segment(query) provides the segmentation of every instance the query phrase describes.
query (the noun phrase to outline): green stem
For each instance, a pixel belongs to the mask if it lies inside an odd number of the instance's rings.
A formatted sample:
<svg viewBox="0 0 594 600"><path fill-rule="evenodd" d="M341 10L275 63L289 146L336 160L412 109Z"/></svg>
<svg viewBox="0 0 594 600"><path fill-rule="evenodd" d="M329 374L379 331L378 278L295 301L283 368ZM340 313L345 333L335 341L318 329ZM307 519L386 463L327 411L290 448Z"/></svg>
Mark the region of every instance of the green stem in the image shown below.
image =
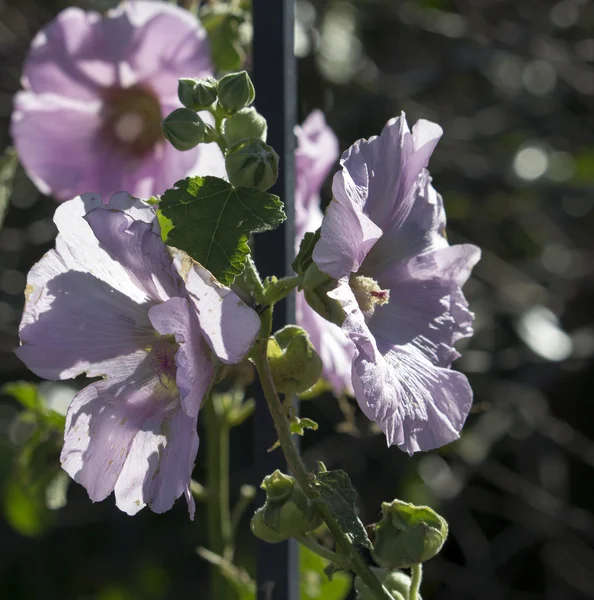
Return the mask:
<svg viewBox="0 0 594 600"><path fill-rule="evenodd" d="M272 281L265 288L265 296L268 304L273 304L284 298L303 281L303 276L296 276L286 277Z"/></svg>
<svg viewBox="0 0 594 600"><path fill-rule="evenodd" d="M244 270L241 276L251 293L254 299L259 305L264 306L268 305L264 287L252 257L248 255Z"/></svg>
<svg viewBox="0 0 594 600"><path fill-rule="evenodd" d="M235 535L236 532L242 517L246 510L254 499L256 495L256 490L253 486L247 485L243 485L240 489L240 496L232 510L231 517L231 521L232 535Z"/></svg>
<svg viewBox="0 0 594 600"><path fill-rule="evenodd" d="M411 567L411 581L409 595L409 600L418 600L420 587L422 578L422 563L417 564L413 564Z"/></svg>
<svg viewBox="0 0 594 600"><path fill-rule="evenodd" d="M200 483L193 479L191 480L190 489L192 494L196 500L202 502L206 502L208 495L206 490Z"/></svg>
<svg viewBox="0 0 594 600"><path fill-rule="evenodd" d="M275 388L266 354L266 341L270 333L271 315L272 311L268 310L269 315L262 314L262 324L260 338L252 351L251 356L255 364L266 400L268 404L282 449L290 469L303 490L314 503L319 514L327 525L337 544L342 551L351 568L363 581L378 600L393 600L392 597L370 570L365 561L336 520L327 504L319 501L318 494L312 487L309 474L293 441L289 422L285 414L280 400Z"/></svg>
<svg viewBox="0 0 594 600"><path fill-rule="evenodd" d="M340 566L347 568L349 567L348 560L343 556L325 547L320 544L308 534L305 534L296 538L299 542L320 556Z"/></svg>
<svg viewBox="0 0 594 600"><path fill-rule="evenodd" d="M229 501L229 428L224 418L217 413L214 395L208 399L204 408L205 429L207 452L207 505L208 537L209 549L216 554L226 558L233 553L232 540L232 532ZM223 576L219 567L213 564L210 570L211 586L211 597L223 600L230 600L236 598L233 588Z"/></svg>

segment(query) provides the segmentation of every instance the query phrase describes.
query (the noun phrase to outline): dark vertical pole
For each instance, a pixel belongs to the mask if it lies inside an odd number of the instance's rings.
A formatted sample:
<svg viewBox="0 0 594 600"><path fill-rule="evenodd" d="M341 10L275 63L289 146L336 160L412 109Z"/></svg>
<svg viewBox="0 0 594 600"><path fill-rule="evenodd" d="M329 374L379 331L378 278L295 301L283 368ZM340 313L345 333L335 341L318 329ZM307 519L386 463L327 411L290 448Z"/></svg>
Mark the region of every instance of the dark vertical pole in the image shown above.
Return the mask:
<svg viewBox="0 0 594 600"><path fill-rule="evenodd" d="M268 142L279 155L279 178L270 192L280 196L284 203L288 218L284 226L272 232L257 236L255 250L256 262L261 274L282 276L290 272L290 264L294 255L294 205L295 173L293 132L296 121L296 69L294 53L294 0L253 0L253 79L256 91L256 108L268 121ZM298 546L294 540L285 543L271 545L258 541L257 564L258 600L299 600L299 575ZM286 472L286 465L281 451L267 452L277 439L264 399L259 397L254 420L255 434L255 468L258 481L278 468ZM274 330L294 321L294 302L282 302L274 310Z"/></svg>

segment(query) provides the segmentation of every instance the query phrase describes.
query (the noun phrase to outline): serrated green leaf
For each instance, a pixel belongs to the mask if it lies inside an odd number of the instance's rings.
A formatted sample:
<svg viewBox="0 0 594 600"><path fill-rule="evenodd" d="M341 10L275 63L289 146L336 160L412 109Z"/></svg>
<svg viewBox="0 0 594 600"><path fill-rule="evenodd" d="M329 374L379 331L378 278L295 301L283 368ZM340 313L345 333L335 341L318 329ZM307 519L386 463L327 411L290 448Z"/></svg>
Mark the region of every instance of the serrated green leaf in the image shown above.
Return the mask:
<svg viewBox="0 0 594 600"><path fill-rule="evenodd" d="M298 275L303 275L312 262L312 254L315 246L319 240L321 235L321 227L316 232L306 232L300 243L299 251L292 264L293 269Z"/></svg>
<svg viewBox="0 0 594 600"><path fill-rule="evenodd" d="M8 146L0 156L0 227L1 229L8 207L16 169L19 163L17 154L14 148Z"/></svg>
<svg viewBox="0 0 594 600"><path fill-rule="evenodd" d="M286 219L282 203L277 196L252 188L235 188L227 182L214 176L188 178L177 182L174 188L166 191L161 198L160 211L174 225L167 235L167 243L184 251L206 268L223 284L230 285L236 276L242 273L249 250L248 239L250 234L274 229Z"/></svg>
<svg viewBox="0 0 594 600"><path fill-rule="evenodd" d="M305 546L300 546L300 600L344 600L348 595L352 585L352 579L350 575L344 572L334 572L331 580L327 577L326 570L329 565L327 561L315 553Z"/></svg>
<svg viewBox="0 0 594 600"><path fill-rule="evenodd" d="M356 500L356 493L347 474L344 470L324 471L318 473L316 477L315 489L319 492L321 498L329 507L341 528L355 545L362 546L372 550L372 545L362 523L357 516L355 508Z"/></svg>

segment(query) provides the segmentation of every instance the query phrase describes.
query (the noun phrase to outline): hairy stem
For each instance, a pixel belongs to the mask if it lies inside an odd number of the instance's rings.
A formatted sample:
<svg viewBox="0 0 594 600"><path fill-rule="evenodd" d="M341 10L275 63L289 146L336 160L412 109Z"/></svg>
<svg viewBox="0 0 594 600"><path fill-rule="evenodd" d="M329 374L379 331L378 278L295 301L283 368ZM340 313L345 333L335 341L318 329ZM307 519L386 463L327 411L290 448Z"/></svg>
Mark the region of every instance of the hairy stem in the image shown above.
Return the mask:
<svg viewBox="0 0 594 600"><path fill-rule="evenodd" d="M418 600L421 581L422 579L422 563L417 564L413 564L411 567L411 581L409 595L409 600Z"/></svg>
<svg viewBox="0 0 594 600"><path fill-rule="evenodd" d="M323 546L308 534L305 534L296 538L299 542L320 556L342 567L349 568L348 560L343 556Z"/></svg>
<svg viewBox="0 0 594 600"><path fill-rule="evenodd" d="M231 520L229 502L229 427L224 418L218 414L215 405L216 399L214 395L208 399L204 408L205 428L207 451L207 505L208 537L209 549L216 554L226 558L233 553ZM233 588L221 573L219 566L211 565L210 573L211 589L211 597L223 600L232 600L237 598Z"/></svg>
<svg viewBox="0 0 594 600"><path fill-rule="evenodd" d="M308 472L294 443L290 429L290 424L284 411L273 381L266 353L267 340L270 334L271 310L262 315L262 324L260 336L251 354L257 370L268 406L272 416L280 444L290 469L303 490L314 502L317 511L327 525L337 544L343 552L350 567L363 581L378 600L393 600L392 596L383 586L371 571L365 561L336 520L328 505L318 500L318 494L311 485Z"/></svg>

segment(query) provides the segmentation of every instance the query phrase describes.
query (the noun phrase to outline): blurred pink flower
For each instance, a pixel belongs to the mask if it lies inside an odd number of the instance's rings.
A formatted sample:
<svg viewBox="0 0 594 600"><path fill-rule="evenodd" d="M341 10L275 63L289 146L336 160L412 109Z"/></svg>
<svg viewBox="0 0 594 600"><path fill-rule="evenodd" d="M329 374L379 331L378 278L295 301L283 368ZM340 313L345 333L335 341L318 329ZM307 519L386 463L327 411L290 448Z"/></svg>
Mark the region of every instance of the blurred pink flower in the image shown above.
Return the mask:
<svg viewBox="0 0 594 600"><path fill-rule="evenodd" d="M296 252L304 233L317 230L322 222L323 216L320 206L320 190L338 156L338 140L326 123L322 112L317 110L312 112L296 130L298 145L296 152L296 180L295 203L296 227ZM306 330L324 365L323 376L330 384L335 394L352 393L351 368L355 347L340 327L326 320L312 309L306 302L303 291L298 291L296 301L296 319L298 324Z"/></svg>
<svg viewBox="0 0 594 600"><path fill-rule="evenodd" d="M131 0L103 15L74 8L64 10L34 38L24 66L23 81L24 90L16 95L11 130L19 156L30 177L42 192L64 201L84 192L100 193L105 203L116 191L124 190L137 197L145 198L161 193L184 176L201 174L224 175L224 163L216 144L204 145L182 154L164 141L160 125L162 118L181 105L177 97L178 77L202 77L213 73L205 31L195 17L185 10L164 2Z"/></svg>

